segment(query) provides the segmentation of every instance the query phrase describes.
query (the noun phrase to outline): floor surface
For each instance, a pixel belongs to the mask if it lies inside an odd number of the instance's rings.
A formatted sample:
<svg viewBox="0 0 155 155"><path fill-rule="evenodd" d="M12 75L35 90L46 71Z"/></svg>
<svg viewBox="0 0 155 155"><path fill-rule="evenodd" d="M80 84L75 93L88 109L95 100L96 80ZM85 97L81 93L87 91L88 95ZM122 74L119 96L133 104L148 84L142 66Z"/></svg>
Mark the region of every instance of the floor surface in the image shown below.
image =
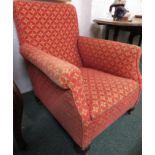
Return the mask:
<svg viewBox="0 0 155 155"><path fill-rule="evenodd" d="M73 142L72 140L55 120L53 117L46 109L43 105L37 103L34 98L33 92L30 92L23 95L24 101L24 105L23 124L22 126L24 138L28 145L27 150L23 151L19 150L16 143L14 138L14 155L78 155L73 148ZM141 105L141 101L131 115L124 115L95 139L92 144L91 148L88 155L142 155L142 130Z"/></svg>

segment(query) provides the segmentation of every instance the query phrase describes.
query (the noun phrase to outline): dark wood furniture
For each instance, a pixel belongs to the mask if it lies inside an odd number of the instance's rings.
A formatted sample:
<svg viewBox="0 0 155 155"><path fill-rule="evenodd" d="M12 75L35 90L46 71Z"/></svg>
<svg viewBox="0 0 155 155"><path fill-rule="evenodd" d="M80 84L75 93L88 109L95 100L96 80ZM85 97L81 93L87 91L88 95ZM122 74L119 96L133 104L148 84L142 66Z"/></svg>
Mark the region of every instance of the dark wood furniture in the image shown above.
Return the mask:
<svg viewBox="0 0 155 155"><path fill-rule="evenodd" d="M113 19L96 19L93 21L99 25L104 25L106 26L106 30L105 39L107 39L108 41L109 36L109 32L112 28L114 31L113 40L115 40L115 42L118 38L119 31L126 31L130 32L130 35L128 39L128 43L132 44L133 42L133 38L138 35L140 36L138 44L139 46L141 45L142 37L142 19L140 18L132 18L134 19L130 22L131 21L113 21Z"/></svg>
<svg viewBox="0 0 155 155"><path fill-rule="evenodd" d="M75 142L74 145L74 150L79 154L84 155L88 155L88 153L90 149L91 146L90 145L86 148L85 149L84 151L80 146L78 146Z"/></svg>
<svg viewBox="0 0 155 155"><path fill-rule="evenodd" d="M23 106L23 101L22 96L16 84L15 83L14 81L13 86L13 130L15 138L20 149L24 149L26 148L26 144L23 138L22 133L22 128L21 130L22 122Z"/></svg>

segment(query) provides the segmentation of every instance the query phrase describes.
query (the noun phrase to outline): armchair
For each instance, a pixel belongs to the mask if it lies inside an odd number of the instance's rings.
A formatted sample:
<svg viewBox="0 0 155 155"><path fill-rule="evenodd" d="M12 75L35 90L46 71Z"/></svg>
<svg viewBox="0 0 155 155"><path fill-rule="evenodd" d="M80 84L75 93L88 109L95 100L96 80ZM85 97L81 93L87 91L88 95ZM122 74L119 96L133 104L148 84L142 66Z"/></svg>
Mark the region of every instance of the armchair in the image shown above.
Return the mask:
<svg viewBox="0 0 155 155"><path fill-rule="evenodd" d="M96 136L102 132L110 125L130 109L134 107L138 100L141 89L141 76L138 65L141 53L141 49L136 46L110 41L89 38L79 36L76 10L71 4L51 4L46 2L14 1L14 17L20 42L20 50L27 63L27 67L35 95L40 99L45 106L53 115L81 149L84 154L88 151L88 147Z"/></svg>

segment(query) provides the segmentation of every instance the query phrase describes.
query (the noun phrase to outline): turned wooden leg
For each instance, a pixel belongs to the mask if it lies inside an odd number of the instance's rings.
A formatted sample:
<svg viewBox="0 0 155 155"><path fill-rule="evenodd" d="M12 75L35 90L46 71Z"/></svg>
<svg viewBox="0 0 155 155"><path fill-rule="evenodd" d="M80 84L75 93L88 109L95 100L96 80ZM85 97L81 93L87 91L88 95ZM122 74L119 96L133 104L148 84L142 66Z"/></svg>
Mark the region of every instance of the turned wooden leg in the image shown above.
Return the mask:
<svg viewBox="0 0 155 155"><path fill-rule="evenodd" d="M128 110L127 113L128 114L130 115L131 113L135 108L132 108Z"/></svg>
<svg viewBox="0 0 155 155"><path fill-rule="evenodd" d="M119 27L114 27L114 31L113 40L116 41L118 40L119 31Z"/></svg>
<svg viewBox="0 0 155 155"><path fill-rule="evenodd" d="M133 39L135 36L136 35L132 32L131 32L128 39L128 43L132 44L133 43Z"/></svg>
<svg viewBox="0 0 155 155"><path fill-rule="evenodd" d="M109 33L110 29L109 26L106 26L105 40L106 39L107 41L109 37Z"/></svg>
<svg viewBox="0 0 155 155"><path fill-rule="evenodd" d="M88 152L90 148L90 144L86 149L83 150L80 146L75 143L74 144L74 148L76 152L82 155L88 155Z"/></svg>

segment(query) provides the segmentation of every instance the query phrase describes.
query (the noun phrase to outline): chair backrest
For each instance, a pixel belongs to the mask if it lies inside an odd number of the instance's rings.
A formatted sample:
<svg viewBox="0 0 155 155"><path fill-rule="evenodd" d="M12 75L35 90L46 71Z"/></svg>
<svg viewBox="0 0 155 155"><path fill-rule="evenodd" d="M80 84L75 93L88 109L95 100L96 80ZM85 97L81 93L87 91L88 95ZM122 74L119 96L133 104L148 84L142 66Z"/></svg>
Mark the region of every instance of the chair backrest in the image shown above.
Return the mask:
<svg viewBox="0 0 155 155"><path fill-rule="evenodd" d="M77 66L81 66L81 60L78 52L77 45L77 39L79 35L78 26L77 16L75 8L72 5L68 4L54 4L46 2L26 1L14 1L14 18L16 25L18 36L20 43L20 44L27 43L28 43L46 52L50 53L55 56L59 58L67 61Z"/></svg>

